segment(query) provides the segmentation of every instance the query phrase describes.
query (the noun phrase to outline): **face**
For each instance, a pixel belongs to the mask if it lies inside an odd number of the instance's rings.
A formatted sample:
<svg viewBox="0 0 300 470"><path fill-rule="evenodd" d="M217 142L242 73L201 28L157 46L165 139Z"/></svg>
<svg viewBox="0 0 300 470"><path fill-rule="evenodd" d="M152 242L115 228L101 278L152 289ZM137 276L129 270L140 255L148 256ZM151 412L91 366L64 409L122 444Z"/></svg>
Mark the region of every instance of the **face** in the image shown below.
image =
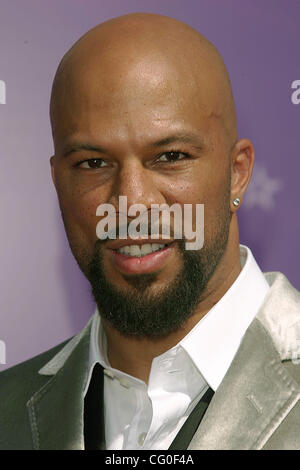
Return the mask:
<svg viewBox="0 0 300 470"><path fill-rule="evenodd" d="M195 87L194 81L188 82L172 65L148 59L134 66L120 68L116 74L115 64L107 64L105 75L96 69L81 73L79 81L74 74L61 94L62 105L56 120L54 135L56 155L51 159L52 171L67 235L73 253L81 269L89 279L100 311L117 328L125 334L160 335L175 329L192 313L226 248L230 222L230 160L222 124L211 108L203 91ZM150 210L151 204L189 204L204 203L205 223L203 248L196 252L187 252L182 241L170 239L161 250L141 258L118 253L119 247L131 243L123 240L99 241L96 234L97 222L96 209L100 204L111 203L118 213L119 196L127 196L127 205L142 203ZM170 312L160 319L156 315L157 311Z"/></svg>

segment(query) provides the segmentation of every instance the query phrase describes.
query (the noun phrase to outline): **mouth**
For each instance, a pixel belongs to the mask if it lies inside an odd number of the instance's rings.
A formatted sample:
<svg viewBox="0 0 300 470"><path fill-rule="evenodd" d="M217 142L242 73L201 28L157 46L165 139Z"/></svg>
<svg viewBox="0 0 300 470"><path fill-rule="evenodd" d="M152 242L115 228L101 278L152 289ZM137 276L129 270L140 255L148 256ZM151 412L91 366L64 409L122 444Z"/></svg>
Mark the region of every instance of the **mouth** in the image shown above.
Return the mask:
<svg viewBox="0 0 300 470"><path fill-rule="evenodd" d="M136 257L140 258L161 250L167 247L170 243L166 244L150 243L144 243L146 244L138 245L127 245L123 246L116 250L120 254L132 257Z"/></svg>
<svg viewBox="0 0 300 470"><path fill-rule="evenodd" d="M111 255L111 259L115 267L124 274L143 274L155 272L162 268L172 253L175 247L173 242L169 243L150 243L125 245L116 249L110 249Z"/></svg>

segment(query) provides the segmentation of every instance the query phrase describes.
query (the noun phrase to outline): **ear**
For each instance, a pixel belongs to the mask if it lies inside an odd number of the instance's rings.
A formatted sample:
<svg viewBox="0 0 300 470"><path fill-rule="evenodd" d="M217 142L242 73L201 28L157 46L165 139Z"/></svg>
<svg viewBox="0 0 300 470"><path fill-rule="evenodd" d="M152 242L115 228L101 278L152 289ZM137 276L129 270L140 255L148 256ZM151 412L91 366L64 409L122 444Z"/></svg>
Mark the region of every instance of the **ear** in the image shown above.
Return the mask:
<svg viewBox="0 0 300 470"><path fill-rule="evenodd" d="M51 172L52 180L55 187L56 188L55 171L55 169L54 156L51 156L50 158Z"/></svg>
<svg viewBox="0 0 300 470"><path fill-rule="evenodd" d="M231 200L230 202L231 212L236 212L241 204L248 185L250 181L252 173L254 162L254 149L252 144L250 140L246 139L242 139L237 142L232 150L231 167ZM233 202L236 198L239 198L240 202L236 207Z"/></svg>

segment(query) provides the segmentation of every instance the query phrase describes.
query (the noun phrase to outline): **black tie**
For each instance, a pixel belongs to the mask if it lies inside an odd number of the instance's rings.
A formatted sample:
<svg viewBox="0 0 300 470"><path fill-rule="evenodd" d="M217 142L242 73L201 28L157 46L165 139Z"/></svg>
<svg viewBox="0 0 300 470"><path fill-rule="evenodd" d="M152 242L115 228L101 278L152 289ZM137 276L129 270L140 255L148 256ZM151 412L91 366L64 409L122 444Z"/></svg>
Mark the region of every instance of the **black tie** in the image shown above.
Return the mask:
<svg viewBox="0 0 300 470"><path fill-rule="evenodd" d="M103 395L103 368L99 364L95 364L87 393L84 400L84 432L85 450L100 450L105 449L104 418Z"/></svg>
<svg viewBox="0 0 300 470"><path fill-rule="evenodd" d="M202 397L197 404L181 428L171 444L168 450L186 450L203 418L206 411L214 393L214 392L210 387Z"/></svg>
<svg viewBox="0 0 300 470"><path fill-rule="evenodd" d="M95 364L90 383L84 402L84 430L85 450L101 450L105 449L104 419L103 392L103 368L99 364ZM214 394L213 390L209 388L202 397L197 404L181 428L171 444L168 450L185 450L191 441L199 425Z"/></svg>

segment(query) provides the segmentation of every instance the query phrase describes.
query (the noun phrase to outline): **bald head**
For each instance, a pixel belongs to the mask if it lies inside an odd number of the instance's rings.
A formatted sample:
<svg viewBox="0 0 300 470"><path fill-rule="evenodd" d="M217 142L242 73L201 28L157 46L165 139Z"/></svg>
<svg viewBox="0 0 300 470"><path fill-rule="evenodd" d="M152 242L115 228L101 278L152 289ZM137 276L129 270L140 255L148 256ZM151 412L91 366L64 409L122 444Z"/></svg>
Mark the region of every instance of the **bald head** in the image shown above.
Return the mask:
<svg viewBox="0 0 300 470"><path fill-rule="evenodd" d="M230 82L226 68L220 55L216 49L203 35L180 21L163 16L151 14L137 13L113 19L96 26L79 39L65 55L60 63L55 76L51 95L50 114L54 140L66 126L74 126L71 116L73 110L72 105L76 100L78 93L84 94L87 90L86 102L89 106L91 100L106 105L113 107L126 99L127 107L132 95L132 103L135 107L138 100L141 104L149 100L154 92L161 101L171 99L180 107L192 102L207 119L219 120L229 148L233 145L237 139L235 110ZM71 111L66 113L66 107Z"/></svg>
<svg viewBox="0 0 300 470"><path fill-rule="evenodd" d="M233 201L242 198L248 183L253 163L253 150L250 142L245 139L237 141L235 111L229 78L221 57L213 45L195 30L176 20L153 14L133 14L110 20L94 28L77 41L62 59L55 77L51 99L51 116L55 153L50 159L51 169L70 246L79 265L91 283L96 301L102 314L118 331L130 333L140 331L152 335L153 324L157 335L172 331L177 320L176 311L181 313L179 322L184 322L206 288L208 293L212 293L211 306L216 303L215 292L225 292L240 269L237 219L235 215L237 208ZM191 256L174 240L164 248L164 242L157 253L144 257L144 261L134 255L131 259L117 250L123 246L98 241L97 234L99 211L108 206L123 214L120 196L126 197L128 210L132 210L138 204L150 211L164 203L169 207L192 208L195 214L199 203L205 207L204 245ZM193 229L198 230L197 220L192 220ZM188 328L193 327L196 316Z"/></svg>

